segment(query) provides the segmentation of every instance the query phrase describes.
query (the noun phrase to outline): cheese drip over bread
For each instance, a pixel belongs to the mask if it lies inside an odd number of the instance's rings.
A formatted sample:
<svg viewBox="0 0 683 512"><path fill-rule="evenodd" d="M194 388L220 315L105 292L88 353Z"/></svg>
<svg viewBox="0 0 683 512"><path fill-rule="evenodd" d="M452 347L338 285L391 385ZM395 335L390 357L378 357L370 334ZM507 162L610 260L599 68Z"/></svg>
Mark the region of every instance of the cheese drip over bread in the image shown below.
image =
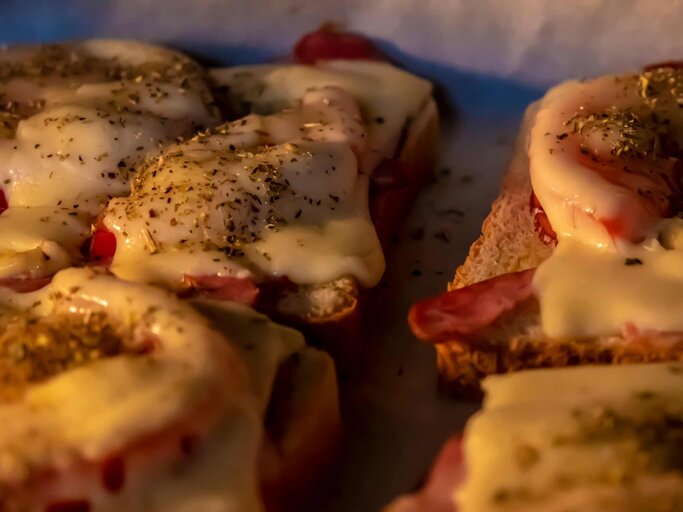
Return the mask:
<svg viewBox="0 0 683 512"><path fill-rule="evenodd" d="M683 332L683 272L682 223L677 217L683 204L683 166L680 158L683 136L683 70L659 68L639 74L611 76L580 82L568 82L551 90L540 103L530 134L529 150L530 170L533 188L557 236L558 246L552 255L536 272L534 286L541 305L542 326L546 335L556 339L581 336L604 336L651 331Z"/></svg>
<svg viewBox="0 0 683 512"><path fill-rule="evenodd" d="M67 265L77 254L103 201L128 192L130 175L136 163L153 154L178 137L191 135L196 129L218 122L200 66L179 53L142 43L108 40L93 40L72 44L12 47L0 52L0 187L10 209L0 218L0 276L34 277L49 274ZM45 232L48 226L57 233L51 236ZM41 252L48 257L41 260L34 255ZM17 239L13 236L17 231L25 234Z"/></svg>
<svg viewBox="0 0 683 512"><path fill-rule="evenodd" d="M261 278L283 276L299 284L327 282L345 275L355 276L365 287L378 283L384 268L383 254L368 212L368 178L359 173L359 158L367 152L367 132L356 103L344 90L336 87L324 87L307 91L293 107L267 116L253 114L170 148L138 171L130 197L111 200L104 216L104 226L116 235L117 249L111 268L113 272L124 278L180 285L184 276L201 274Z"/></svg>
<svg viewBox="0 0 683 512"><path fill-rule="evenodd" d="M483 384L486 394L484 408L467 425L464 438L467 478L454 497L459 512L498 512L521 511L565 512L571 510L591 512L672 512L683 508L683 476L681 431L683 423L683 365L659 364L526 371L508 375L488 377Z"/></svg>
<svg viewBox="0 0 683 512"><path fill-rule="evenodd" d="M238 305L203 303L201 307L217 319L214 325L185 302L160 289L122 281L110 275L86 269L70 269L59 272L48 287L30 294L16 294L3 289L0 293L0 377L4 385L0 397L0 415L7 427L0 435L0 494L5 505L31 510L68 502L86 503L92 512L177 512L200 510L261 512L258 457L263 437L263 420L280 364L305 346L303 338L297 331L274 324L265 317ZM119 482L114 488L107 476L112 460L117 462Z"/></svg>

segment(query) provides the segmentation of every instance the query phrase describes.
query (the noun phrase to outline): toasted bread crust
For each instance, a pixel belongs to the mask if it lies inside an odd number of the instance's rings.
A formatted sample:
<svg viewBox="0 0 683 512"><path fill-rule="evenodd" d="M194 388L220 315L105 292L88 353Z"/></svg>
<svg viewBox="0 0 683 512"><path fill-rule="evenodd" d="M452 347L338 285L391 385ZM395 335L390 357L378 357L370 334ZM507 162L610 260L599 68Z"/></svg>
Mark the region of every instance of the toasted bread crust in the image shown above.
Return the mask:
<svg viewBox="0 0 683 512"><path fill-rule="evenodd" d="M309 501L315 498L314 489L331 467L341 445L342 429L337 394L337 381L334 363L327 354L312 348L306 348L286 361L279 370L266 417L266 435L261 454L261 486L267 512L286 512L299 510Z"/></svg>
<svg viewBox="0 0 683 512"><path fill-rule="evenodd" d="M284 295L275 297L267 313L287 323L293 324L316 337L326 349L330 347L332 353L341 360L353 360L354 348L346 347L351 339L358 339L359 309L363 296L356 281L349 277L343 277L332 282L308 286L294 286ZM435 101L430 98L417 116L409 123L402 146L398 150L396 159L401 167L404 179L400 187L384 189L373 187L370 193L370 212L380 240L385 248L391 238L400 227L421 187L431 179L436 160L439 141L439 119ZM320 293L326 290L331 293L326 294Z"/></svg>
<svg viewBox="0 0 683 512"><path fill-rule="evenodd" d="M414 201L420 191L431 179L437 158L440 132L438 110L434 100L430 97L423 108L408 125L404 140L395 157L397 164L402 172L403 180L399 186L395 187L382 188L376 185L371 186L370 195L370 213L381 243L385 249L392 238L400 228Z"/></svg>
<svg viewBox="0 0 683 512"><path fill-rule="evenodd" d="M539 305L537 299L530 299L504 315L486 329L470 337L455 338L436 345L441 387L448 392L470 398L481 397L480 380L487 375L534 368L571 366L582 364L615 364L683 360L683 333L653 333L564 339L560 340L548 338L541 330ZM529 201L532 192L527 155L527 136L537 108L533 104L527 111L521 132L503 182L502 189L483 225L481 237L473 244L466 260L457 270L449 289L460 288L499 275L536 267L550 256L553 247L544 243L537 234Z"/></svg>
<svg viewBox="0 0 683 512"><path fill-rule="evenodd" d="M529 202L532 193L527 152L529 128L538 109L534 104L527 109L519 136L513 148L513 155L506 171L500 192L482 226L482 235L474 242L464 263L458 267L449 289L461 288L502 274L519 271L535 267L550 256L552 248L541 241L536 232Z"/></svg>
<svg viewBox="0 0 683 512"><path fill-rule="evenodd" d="M477 400L481 397L480 380L487 375L535 368L564 367L585 364L624 364L673 361L683 361L683 333L667 333L643 332L629 337L623 336L574 338L559 340L548 339L541 331L539 324L540 318L538 303L534 298L499 319L487 329L470 338L455 339L436 345L441 388L449 393Z"/></svg>

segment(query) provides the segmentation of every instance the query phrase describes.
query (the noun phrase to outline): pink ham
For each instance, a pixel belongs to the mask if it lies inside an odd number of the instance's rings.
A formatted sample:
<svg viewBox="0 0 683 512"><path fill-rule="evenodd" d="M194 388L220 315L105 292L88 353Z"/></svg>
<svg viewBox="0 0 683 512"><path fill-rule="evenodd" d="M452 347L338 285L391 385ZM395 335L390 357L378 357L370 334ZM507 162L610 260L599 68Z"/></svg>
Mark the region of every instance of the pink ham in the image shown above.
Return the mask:
<svg viewBox="0 0 683 512"><path fill-rule="evenodd" d="M453 290L417 303L410 310L408 320L414 334L422 340L439 343L454 337L471 334L491 324L502 315L533 295L532 282L535 268L523 271L501 275L466 287Z"/></svg>
<svg viewBox="0 0 683 512"><path fill-rule="evenodd" d="M52 278L50 275L46 277L39 277L35 278L25 277L16 277L0 278L0 287L3 287L11 289L16 292L23 293L33 292L49 284Z"/></svg>
<svg viewBox="0 0 683 512"><path fill-rule="evenodd" d="M259 290L249 278L241 278L229 276L205 275L193 276L185 275L183 281L186 287L191 291L196 291L201 295L212 299L236 302L252 306L258 296Z"/></svg>

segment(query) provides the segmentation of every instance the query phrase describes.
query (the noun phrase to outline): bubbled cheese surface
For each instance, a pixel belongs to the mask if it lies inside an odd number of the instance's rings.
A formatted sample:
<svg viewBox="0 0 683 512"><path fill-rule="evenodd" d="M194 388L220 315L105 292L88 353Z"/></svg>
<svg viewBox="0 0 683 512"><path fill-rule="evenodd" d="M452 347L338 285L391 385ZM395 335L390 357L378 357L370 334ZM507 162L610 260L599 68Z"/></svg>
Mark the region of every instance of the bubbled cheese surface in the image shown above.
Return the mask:
<svg viewBox="0 0 683 512"><path fill-rule="evenodd" d="M670 512L683 507L683 469L680 462L680 423L683 418L683 365L672 363L527 371L503 376L488 377L484 382L486 397L483 410L469 422L465 432L466 482L454 495L460 512L529 511L587 511Z"/></svg>

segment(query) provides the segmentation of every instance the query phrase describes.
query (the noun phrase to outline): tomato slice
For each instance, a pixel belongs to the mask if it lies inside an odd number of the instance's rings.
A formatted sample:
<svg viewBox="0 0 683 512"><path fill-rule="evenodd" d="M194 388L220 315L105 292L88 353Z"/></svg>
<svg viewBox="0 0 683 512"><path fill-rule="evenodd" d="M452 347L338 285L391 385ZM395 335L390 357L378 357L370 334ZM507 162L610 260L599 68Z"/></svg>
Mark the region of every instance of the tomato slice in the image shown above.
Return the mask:
<svg viewBox="0 0 683 512"><path fill-rule="evenodd" d="M340 59L351 60L386 60L379 50L369 39L359 35L340 32L329 26L323 26L317 31L304 35L295 45L293 54L296 61L302 64L314 64L319 61Z"/></svg>
<svg viewBox="0 0 683 512"><path fill-rule="evenodd" d="M102 225L98 225L92 237L90 245L90 259L97 262L106 263L112 260L116 251L116 239L115 235Z"/></svg>

